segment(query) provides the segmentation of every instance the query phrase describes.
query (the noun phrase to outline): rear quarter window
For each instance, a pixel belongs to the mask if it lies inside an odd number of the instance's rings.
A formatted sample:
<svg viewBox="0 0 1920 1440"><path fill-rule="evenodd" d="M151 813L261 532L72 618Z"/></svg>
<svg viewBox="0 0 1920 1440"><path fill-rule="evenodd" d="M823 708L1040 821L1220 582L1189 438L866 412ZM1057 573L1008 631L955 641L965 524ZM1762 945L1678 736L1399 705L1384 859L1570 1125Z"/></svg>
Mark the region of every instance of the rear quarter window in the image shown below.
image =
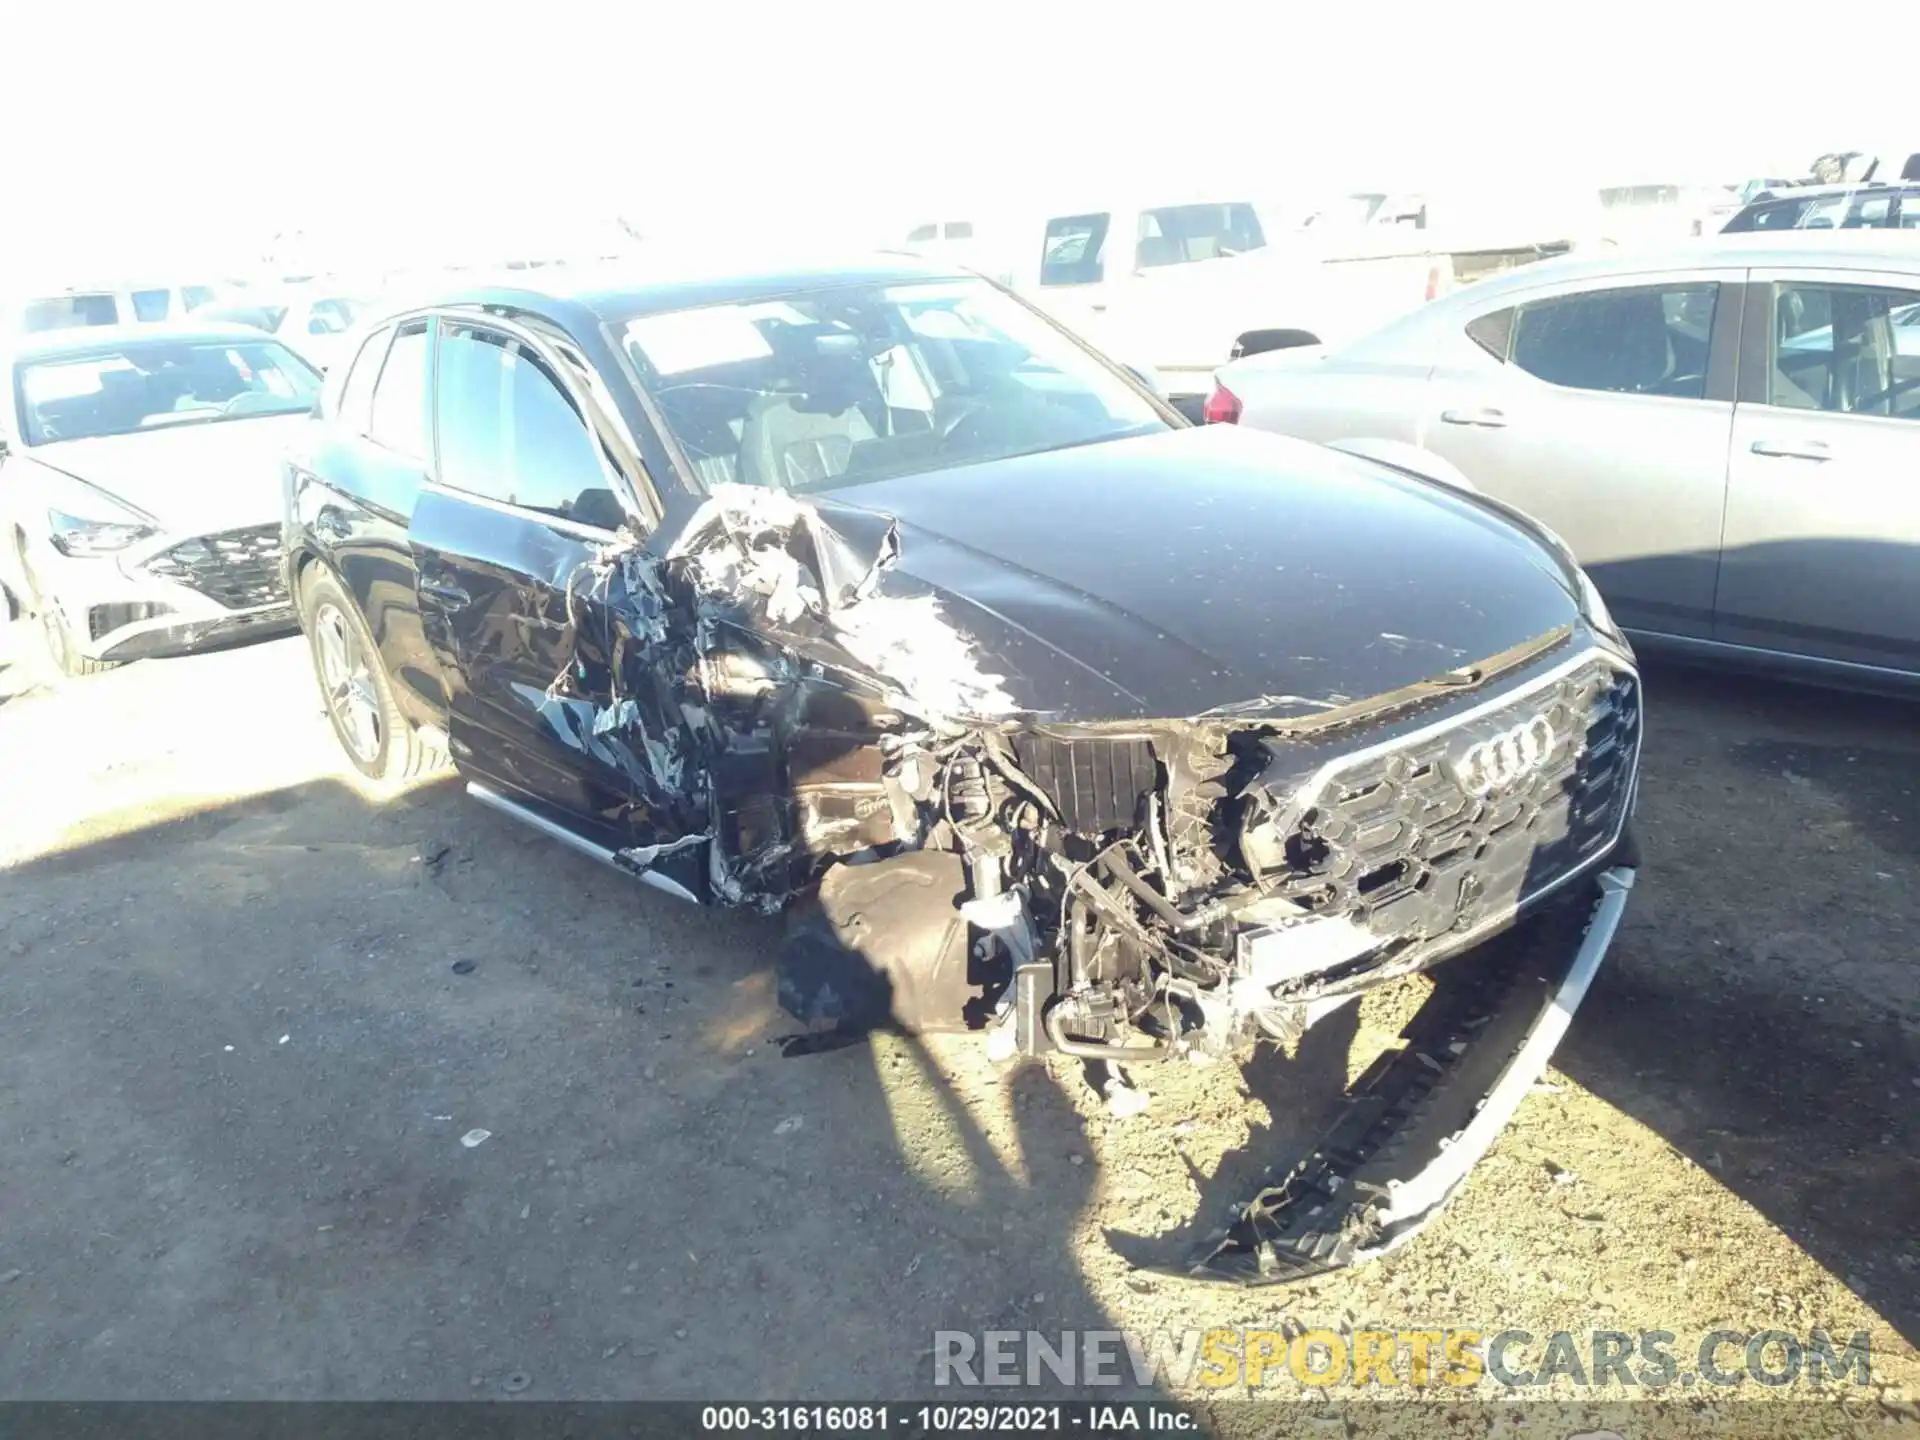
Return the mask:
<svg viewBox="0 0 1920 1440"><path fill-rule="evenodd" d="M355 434L366 434L370 424L372 394L385 353L392 336L392 326L377 331L366 340L347 373L341 389L336 418L343 427Z"/></svg>
<svg viewBox="0 0 1920 1440"><path fill-rule="evenodd" d="M1504 363L1509 357L1515 312L1515 307L1510 306L1490 314L1477 317L1465 326L1465 333L1482 349L1494 358Z"/></svg>
<svg viewBox="0 0 1920 1440"><path fill-rule="evenodd" d="M430 459L429 368L431 357L431 334L427 320L409 322L398 328L374 388L367 437L402 456L423 461Z"/></svg>

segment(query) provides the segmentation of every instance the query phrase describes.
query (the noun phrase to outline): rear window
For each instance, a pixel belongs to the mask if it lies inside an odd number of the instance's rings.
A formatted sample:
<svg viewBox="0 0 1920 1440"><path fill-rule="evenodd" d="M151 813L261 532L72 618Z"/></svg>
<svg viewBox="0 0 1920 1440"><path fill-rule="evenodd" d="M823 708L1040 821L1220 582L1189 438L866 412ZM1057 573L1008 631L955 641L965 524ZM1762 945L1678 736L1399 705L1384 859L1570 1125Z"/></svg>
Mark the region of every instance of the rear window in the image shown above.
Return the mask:
<svg viewBox="0 0 1920 1440"><path fill-rule="evenodd" d="M1175 205L1146 211L1140 216L1136 249L1136 267L1141 269L1224 257L1263 247L1266 241L1253 207L1244 203Z"/></svg>
<svg viewBox="0 0 1920 1440"><path fill-rule="evenodd" d="M71 328L114 325L120 322L114 295L107 293L70 295L30 301L22 308L22 329L28 333L38 333Z"/></svg>

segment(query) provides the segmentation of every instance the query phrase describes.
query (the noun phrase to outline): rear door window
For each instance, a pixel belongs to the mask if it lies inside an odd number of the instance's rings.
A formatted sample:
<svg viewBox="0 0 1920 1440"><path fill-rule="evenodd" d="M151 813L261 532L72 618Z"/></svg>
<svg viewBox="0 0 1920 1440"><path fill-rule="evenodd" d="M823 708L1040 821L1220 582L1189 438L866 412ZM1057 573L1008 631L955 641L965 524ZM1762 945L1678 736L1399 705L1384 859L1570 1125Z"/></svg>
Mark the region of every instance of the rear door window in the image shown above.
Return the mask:
<svg viewBox="0 0 1920 1440"><path fill-rule="evenodd" d="M430 454L427 404L430 345L428 323L422 319L399 327L374 388L368 434L375 442L402 455L424 461Z"/></svg>
<svg viewBox="0 0 1920 1440"><path fill-rule="evenodd" d="M1044 286L1054 286L1097 283L1104 278L1103 252L1110 224L1110 216L1104 212L1056 218L1047 224L1039 283Z"/></svg>
<svg viewBox="0 0 1920 1440"><path fill-rule="evenodd" d="M131 298L137 321L149 323L167 320L170 312L170 293L165 289L133 290Z"/></svg>
<svg viewBox="0 0 1920 1440"><path fill-rule="evenodd" d="M1719 287L1714 281L1630 287L1560 296L1520 306L1514 319L1510 361L1540 380L1570 389L1699 399L1705 396L1707 357Z"/></svg>

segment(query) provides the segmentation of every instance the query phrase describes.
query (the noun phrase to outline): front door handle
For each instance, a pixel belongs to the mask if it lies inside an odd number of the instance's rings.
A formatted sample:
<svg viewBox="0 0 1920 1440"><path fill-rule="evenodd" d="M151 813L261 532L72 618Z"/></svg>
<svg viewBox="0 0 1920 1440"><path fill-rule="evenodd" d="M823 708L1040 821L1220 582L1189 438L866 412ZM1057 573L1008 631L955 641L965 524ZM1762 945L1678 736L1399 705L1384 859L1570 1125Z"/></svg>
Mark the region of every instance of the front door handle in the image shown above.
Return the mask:
<svg viewBox="0 0 1920 1440"><path fill-rule="evenodd" d="M1833 458L1830 449L1826 442L1815 440L1793 442L1764 439L1753 440L1750 448L1753 453L1758 455L1823 462Z"/></svg>
<svg viewBox="0 0 1920 1440"><path fill-rule="evenodd" d="M1503 411L1490 407L1448 409L1441 412L1440 418L1444 423L1489 428L1502 428L1509 424Z"/></svg>
<svg viewBox="0 0 1920 1440"><path fill-rule="evenodd" d="M436 601L441 608L450 613L464 608L472 603L472 596L457 585L421 579L418 586L421 595Z"/></svg>

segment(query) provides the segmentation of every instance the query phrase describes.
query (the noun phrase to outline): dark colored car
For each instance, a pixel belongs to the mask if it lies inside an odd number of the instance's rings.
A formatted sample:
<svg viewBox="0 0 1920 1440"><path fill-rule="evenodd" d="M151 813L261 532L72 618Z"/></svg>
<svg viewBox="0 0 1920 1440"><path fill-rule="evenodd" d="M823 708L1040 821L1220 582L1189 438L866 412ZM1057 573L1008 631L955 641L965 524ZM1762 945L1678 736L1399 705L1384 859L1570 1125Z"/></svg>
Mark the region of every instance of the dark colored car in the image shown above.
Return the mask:
<svg viewBox="0 0 1920 1440"><path fill-rule="evenodd" d="M1920 183L1866 183L1860 184L1814 185L1761 193L1730 218L1720 233L1741 233L1755 231L1839 229L1893 229L1920 230Z"/></svg>
<svg viewBox="0 0 1920 1440"><path fill-rule="evenodd" d="M602 289L478 289L382 322L329 378L308 441L289 462L286 563L334 725L357 766L376 778L420 771L445 747L477 797L657 887L692 900L789 912L779 994L817 1049L876 1028L978 1030L1000 1056L1056 1049L1104 1065L1245 1052L1260 1036L1286 1040L1368 988L1451 958L1396 1059L1371 1075L1347 1131L1284 1189L1261 1194L1202 1268L1256 1282L1340 1264L1398 1242L1438 1209L1539 1072L1609 943L1635 871L1624 837L1638 774L1640 693L1630 651L1559 543L1496 503L1328 449L1228 427L1190 428L1118 367L997 286L913 261L886 258L841 269L613 280Z"/></svg>

